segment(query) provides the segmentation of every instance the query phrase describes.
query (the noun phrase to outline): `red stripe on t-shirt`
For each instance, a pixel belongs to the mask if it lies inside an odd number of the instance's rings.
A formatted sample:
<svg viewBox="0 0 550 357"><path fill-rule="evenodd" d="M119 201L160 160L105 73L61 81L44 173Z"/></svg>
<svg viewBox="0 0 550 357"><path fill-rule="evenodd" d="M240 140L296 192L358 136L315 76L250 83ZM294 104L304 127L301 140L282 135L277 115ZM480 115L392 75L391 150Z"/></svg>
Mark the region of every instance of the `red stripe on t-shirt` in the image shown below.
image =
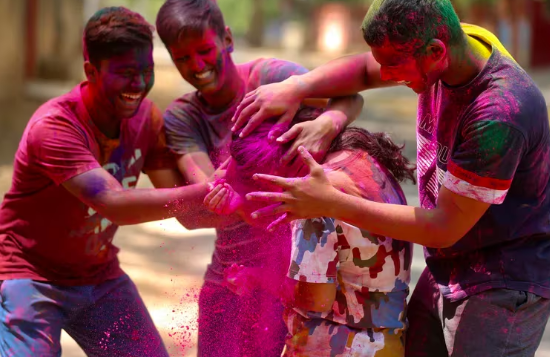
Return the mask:
<svg viewBox="0 0 550 357"><path fill-rule="evenodd" d="M499 190L508 190L511 185L512 179L506 180L491 178L482 177L476 174L466 170L460 167L451 161L449 161L447 168L450 173L456 177L469 183L475 186Z"/></svg>

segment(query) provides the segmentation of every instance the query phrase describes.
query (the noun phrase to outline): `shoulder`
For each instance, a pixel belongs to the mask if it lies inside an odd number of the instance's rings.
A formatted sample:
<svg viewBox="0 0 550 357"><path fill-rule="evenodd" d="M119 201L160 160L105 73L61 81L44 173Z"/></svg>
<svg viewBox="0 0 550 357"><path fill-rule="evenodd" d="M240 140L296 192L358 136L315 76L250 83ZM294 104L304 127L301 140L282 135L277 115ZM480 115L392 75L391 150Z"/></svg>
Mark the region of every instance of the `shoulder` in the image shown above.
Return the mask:
<svg viewBox="0 0 550 357"><path fill-rule="evenodd" d="M243 65L250 67L249 77L253 78L257 77L260 81L260 84L266 84L274 82L279 82L285 80L285 79L294 75L299 75L309 72L306 68L299 64L289 61L272 58L262 58Z"/></svg>
<svg viewBox="0 0 550 357"><path fill-rule="evenodd" d="M194 120L198 121L202 118L204 110L202 103L198 100L196 91L184 95L175 100L168 106L163 115L166 125L176 125L181 122L189 122Z"/></svg>

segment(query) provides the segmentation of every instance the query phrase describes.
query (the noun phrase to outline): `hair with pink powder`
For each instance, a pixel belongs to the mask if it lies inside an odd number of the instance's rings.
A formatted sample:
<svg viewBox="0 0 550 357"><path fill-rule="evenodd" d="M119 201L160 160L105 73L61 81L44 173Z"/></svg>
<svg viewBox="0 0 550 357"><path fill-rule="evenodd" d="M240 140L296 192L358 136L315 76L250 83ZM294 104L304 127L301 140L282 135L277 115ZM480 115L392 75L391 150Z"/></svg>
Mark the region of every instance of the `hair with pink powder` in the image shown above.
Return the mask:
<svg viewBox="0 0 550 357"><path fill-rule="evenodd" d="M366 152L393 175L398 182L402 182L408 179L416 183L414 172L416 168L402 153L404 146L397 146L386 133L371 133L365 129L354 127L348 127L333 140L327 154L347 150L361 150ZM268 140L268 135L277 119L275 118L262 123L254 132L243 138L238 137L240 132L235 132L230 148L230 153L236 164L237 171L243 179L251 178L255 174L273 174L277 168L282 157L290 147L291 143L282 145ZM291 126L305 120L298 115L292 122Z"/></svg>

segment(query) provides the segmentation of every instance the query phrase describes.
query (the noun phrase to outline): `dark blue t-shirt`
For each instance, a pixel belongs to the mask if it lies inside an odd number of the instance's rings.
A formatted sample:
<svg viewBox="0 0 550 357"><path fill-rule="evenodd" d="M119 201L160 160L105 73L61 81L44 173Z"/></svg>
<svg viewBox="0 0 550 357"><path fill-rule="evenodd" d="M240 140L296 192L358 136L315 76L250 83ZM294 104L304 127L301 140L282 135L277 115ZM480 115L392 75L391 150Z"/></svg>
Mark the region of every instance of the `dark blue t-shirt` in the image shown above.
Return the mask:
<svg viewBox="0 0 550 357"><path fill-rule="evenodd" d="M528 291L550 299L550 133L546 103L541 93L527 73L512 59L500 52L497 46L493 46L492 54L482 72L468 85L451 88L439 82L426 93L420 95L417 122L419 191L422 207L430 209L436 207L437 193L441 185L457 194L491 204L488 210L471 230L452 247L444 249L426 249L426 261L444 296L454 301L491 288L504 288Z"/></svg>

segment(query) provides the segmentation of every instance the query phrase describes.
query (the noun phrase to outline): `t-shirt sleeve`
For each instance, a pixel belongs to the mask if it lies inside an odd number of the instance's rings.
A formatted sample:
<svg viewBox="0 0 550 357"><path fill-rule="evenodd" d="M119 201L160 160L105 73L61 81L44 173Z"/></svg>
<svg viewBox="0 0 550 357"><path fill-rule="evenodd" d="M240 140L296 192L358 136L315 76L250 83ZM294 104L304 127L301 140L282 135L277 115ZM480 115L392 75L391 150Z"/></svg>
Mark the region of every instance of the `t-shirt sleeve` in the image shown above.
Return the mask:
<svg viewBox="0 0 550 357"><path fill-rule="evenodd" d="M176 158L173 152L168 147L166 141L166 135L164 125L164 120L161 112L156 105L153 104L151 111L151 136L152 145L148 151L145 160L143 171L176 168Z"/></svg>
<svg viewBox="0 0 550 357"><path fill-rule="evenodd" d="M262 85L281 82L294 75L299 75L307 73L309 71L301 65L291 62L282 60L274 59L265 59L257 68L257 74L259 77L259 85Z"/></svg>
<svg viewBox="0 0 550 357"><path fill-rule="evenodd" d="M336 280L336 272L338 264L338 259L337 248L338 242L334 220L330 218L317 218L315 219L300 220L293 223L292 234L292 241L291 264L288 273L288 277L298 281L312 283L334 283Z"/></svg>
<svg viewBox="0 0 550 357"><path fill-rule="evenodd" d="M183 104L181 105L173 105L165 111L164 116L166 139L168 148L178 155L183 155L195 152L203 152L208 153L207 147L203 139L198 125L198 121L193 119L194 114L195 115L189 105Z"/></svg>
<svg viewBox="0 0 550 357"><path fill-rule="evenodd" d="M36 167L41 173L58 185L76 176L101 166L92 152L88 144L88 138L82 129L79 129L74 123L67 119L62 117L45 117L40 119L30 128L26 138L26 142L30 160L32 165Z"/></svg>
<svg viewBox="0 0 550 357"><path fill-rule="evenodd" d="M490 204L501 204L504 200L511 185L514 175L522 157L526 150L526 139L522 132L507 123L489 120L470 123L462 132L463 139L454 148L448 163L443 185L448 189L457 194Z"/></svg>

